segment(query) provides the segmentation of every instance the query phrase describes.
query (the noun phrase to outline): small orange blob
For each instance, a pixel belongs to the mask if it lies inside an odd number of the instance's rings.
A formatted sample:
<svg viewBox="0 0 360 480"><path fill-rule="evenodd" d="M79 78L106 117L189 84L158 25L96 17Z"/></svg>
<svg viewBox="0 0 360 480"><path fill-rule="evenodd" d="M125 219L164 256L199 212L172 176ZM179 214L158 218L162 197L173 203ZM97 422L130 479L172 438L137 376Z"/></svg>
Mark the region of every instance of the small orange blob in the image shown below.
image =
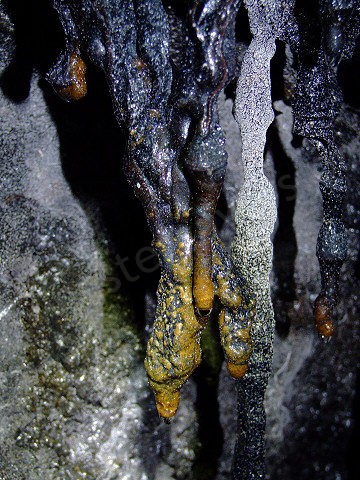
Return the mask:
<svg viewBox="0 0 360 480"><path fill-rule="evenodd" d="M228 362L227 365L228 370L230 374L233 378L242 378L245 374L247 370L248 366L247 364L240 365L236 365Z"/></svg>
<svg viewBox="0 0 360 480"><path fill-rule="evenodd" d="M332 336L334 331L333 328L333 326L331 320L328 320L328 321L321 325L318 325L317 328L320 334L323 336L328 338Z"/></svg>
<svg viewBox="0 0 360 480"><path fill-rule="evenodd" d="M193 294L195 307L195 311L202 317L207 318L212 310L214 298L214 290L211 275L211 257L210 257L205 255L207 254L200 249L195 256L194 263L193 286ZM211 256L211 249L210 251L210 256Z"/></svg>
<svg viewBox="0 0 360 480"><path fill-rule="evenodd" d="M155 396L157 409L159 414L163 418L170 418L174 416L177 410L180 400L180 391L178 390L174 392L170 390L163 390L160 392L155 392Z"/></svg>
<svg viewBox="0 0 360 480"><path fill-rule="evenodd" d="M316 326L320 334L325 337L331 337L333 334L333 326L330 318L331 312L329 301L323 295L319 295L315 301L314 310L314 315Z"/></svg>
<svg viewBox="0 0 360 480"><path fill-rule="evenodd" d="M84 62L81 58L79 54L74 53L70 56L69 69L69 75L70 81L69 85L63 88L58 88L58 93L66 100L78 100L82 98L86 95L87 91L87 87L85 78L86 66Z"/></svg>

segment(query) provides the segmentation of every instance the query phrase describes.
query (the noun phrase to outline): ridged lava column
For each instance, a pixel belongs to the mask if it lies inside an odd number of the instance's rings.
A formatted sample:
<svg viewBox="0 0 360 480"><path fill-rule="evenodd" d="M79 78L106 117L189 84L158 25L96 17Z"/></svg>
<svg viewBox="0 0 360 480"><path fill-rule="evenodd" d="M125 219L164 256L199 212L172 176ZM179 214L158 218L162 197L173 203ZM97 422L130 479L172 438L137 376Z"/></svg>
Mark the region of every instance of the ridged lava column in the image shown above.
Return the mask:
<svg viewBox="0 0 360 480"><path fill-rule="evenodd" d="M270 237L274 227L277 210L274 190L263 171L263 159L267 130L274 118L271 97L270 61L275 52L275 41L283 24L284 8L279 16L279 2L269 2L266 6L260 1L245 1L248 12L253 39L244 57L238 82L235 103L235 116L240 128L242 140L242 153L241 158L244 169L244 182L238 198L235 216L236 234L232 248L234 263L245 278L256 297L256 316L251 330L254 343L254 350L249 362L248 371L244 378L238 380L238 435L233 468L233 479L242 480L264 478L264 437L265 425L264 396L271 368L274 325L274 317L270 294L269 276L272 265L273 246Z"/></svg>

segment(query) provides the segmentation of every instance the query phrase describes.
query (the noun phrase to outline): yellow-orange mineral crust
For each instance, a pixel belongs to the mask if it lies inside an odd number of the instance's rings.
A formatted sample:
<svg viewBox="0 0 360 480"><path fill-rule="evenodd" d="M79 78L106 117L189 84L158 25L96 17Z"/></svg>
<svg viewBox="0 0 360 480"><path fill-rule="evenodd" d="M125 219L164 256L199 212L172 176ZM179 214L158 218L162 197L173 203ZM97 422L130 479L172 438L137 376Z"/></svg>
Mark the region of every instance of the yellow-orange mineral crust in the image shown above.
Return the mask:
<svg viewBox="0 0 360 480"><path fill-rule="evenodd" d="M217 251L213 251L213 264L218 273L215 275L216 285L216 294L219 298L223 306L219 316L219 322L220 338L227 364L228 372L235 378L240 378L245 375L247 368L248 361L253 351L253 342L250 335L252 321L255 315L255 301L245 285L240 286L239 280L231 269L226 270ZM218 240L219 245L223 245Z"/></svg>
<svg viewBox="0 0 360 480"><path fill-rule="evenodd" d="M251 322L249 322L247 329L237 321L235 312L232 313L224 309L220 312L219 321L219 325L221 342L227 363L227 367L230 374L235 378L240 378L246 373L248 361L252 353L253 347L253 343L250 337L250 332Z"/></svg>
<svg viewBox="0 0 360 480"><path fill-rule="evenodd" d="M175 415L180 399L180 389L201 361L200 335L203 327L203 318L195 314L193 283L193 268L192 243L190 239L174 236L171 241L175 242L175 254L172 266L163 270L157 293L157 306L156 317L152 333L148 343L145 364L149 379L149 383L155 395L158 411L161 417L169 418ZM250 333L252 321L255 314L255 302L244 281L233 268L224 248L219 239L215 238L212 253L213 277L211 281L211 289L218 297L222 305L219 320L220 336L229 372L235 378L240 378L246 373L248 361L254 348ZM164 243L154 242L155 249L166 251ZM199 278L199 285L201 285L203 278Z"/></svg>
<svg viewBox="0 0 360 480"><path fill-rule="evenodd" d="M169 418L175 415L180 399L180 389L200 362L201 358L200 338L201 326L195 317L192 294L191 255L181 254L173 266L173 279L164 272L160 281L158 291L158 303L155 322L151 336L148 343L145 364L149 379L149 383L155 395L158 411L162 417ZM182 252L181 245L177 247Z"/></svg>

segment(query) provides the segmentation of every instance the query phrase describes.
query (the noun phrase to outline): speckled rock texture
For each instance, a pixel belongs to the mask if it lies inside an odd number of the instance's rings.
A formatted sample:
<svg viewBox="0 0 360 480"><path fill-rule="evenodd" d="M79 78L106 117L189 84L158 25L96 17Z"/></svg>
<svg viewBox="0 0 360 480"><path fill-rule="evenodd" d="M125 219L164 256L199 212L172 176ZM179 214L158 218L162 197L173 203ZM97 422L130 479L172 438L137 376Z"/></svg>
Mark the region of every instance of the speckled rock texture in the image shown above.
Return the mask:
<svg viewBox="0 0 360 480"><path fill-rule="evenodd" d="M151 253L145 218L122 173L124 139L114 119L106 83L97 69L88 67L88 94L78 104L63 104L43 79L62 47L61 27L48 1L41 0L36 12L18 0L0 3L0 321L0 480L180 480L230 480L232 467L237 425L237 382L228 375L215 325L210 322L202 334L202 363L182 391L182 400L173 422L168 426L159 421L153 396L148 386L143 361L154 313L159 270L154 257L142 264L139 260ZM360 333L359 296L360 182L359 47L353 59L339 65L339 77L345 100L336 124L336 142L348 168L348 191L344 222L348 231L349 252L341 274L339 304L334 311L335 332L329 345L319 341L312 317L313 303L320 288L320 273L316 256L316 239L323 218L319 184L323 164L314 146L292 133L293 114L282 88L282 68L285 62L285 48L279 42L271 65L272 97L275 119L267 131L263 168L275 194L278 218L272 235L274 255L270 286L276 324L273 347L273 366L265 396L266 424L265 477L269 480L358 480L360 476L358 457L360 422ZM220 122L225 135L228 158L227 174L215 217L218 233L229 251L235 232L234 212L237 194L244 184L240 131L233 115L234 85L218 98ZM246 10L242 9L238 18L243 29L248 28ZM244 35L247 48L252 37Z"/></svg>
<svg viewBox="0 0 360 480"><path fill-rule="evenodd" d="M251 331L255 346L249 365L249 370L246 376L238 382L238 435L234 459L233 478L241 478L245 480L263 478L265 474L264 455L265 416L264 397L272 361L272 347L275 324L270 292L270 272L272 267L273 249L271 239L277 215L275 191L263 169L266 134L274 118L271 96L270 62L276 50L275 40L282 36L284 25L288 20L292 6L290 2L284 9L278 1L266 4L260 1L245 2L248 10L250 27L253 38L243 58L237 86L234 113L240 129L242 143L241 158L244 170L244 181L237 199L235 215L236 232L232 248L232 254L236 265L248 282L256 297L256 314Z"/></svg>
<svg viewBox="0 0 360 480"><path fill-rule="evenodd" d="M194 400L194 387L188 387L175 425L167 426L160 424L148 386L143 363L144 349L143 337L135 320L134 304L140 297L130 299L121 283L132 277L128 271L116 271L116 264L129 260L125 255L120 259L110 247L110 238L100 213L109 200L106 194L96 202L85 174L80 189L74 195L76 171L65 165L71 160L80 162L84 156L90 169L96 155L82 150L76 139L79 131L72 120L57 122L60 102L51 94L52 102L45 101L50 91L37 73L30 75L23 99L15 96L27 80L24 71L15 64L20 52L15 49L12 23L2 10L1 54L0 135L1 154L0 279L1 296L0 321L0 478L5 480L26 479L148 479L172 479L175 471L185 478L190 470L197 446L195 413L190 406ZM98 138L111 131L111 126L98 127ZM121 155L121 146L110 144L108 150ZM77 112L62 112L67 120ZM135 286L142 296L141 281ZM92 102L80 116L84 119ZM97 188L102 178L95 176ZM37 44L31 35L28 42Z"/></svg>
<svg viewBox="0 0 360 480"><path fill-rule="evenodd" d="M103 291L106 272L106 263L88 217L65 180L61 168L58 136L38 84L39 78L34 76L26 99L18 104L2 94L1 103L1 337L1 432L3 459L23 473L23 478L79 478L86 475L95 478L110 478L114 471L123 469L136 475L144 470L140 460L134 462L136 448L133 439L139 432L138 421L141 397L146 394L146 383L136 371L142 367L138 354L142 347L133 330L126 324L127 310L125 303L119 320L104 312L106 299ZM138 383L138 388L130 393L128 383ZM133 455L126 447L134 444ZM111 454L110 444L118 446ZM116 385L111 381L116 375ZM129 391L124 398L123 390Z"/></svg>

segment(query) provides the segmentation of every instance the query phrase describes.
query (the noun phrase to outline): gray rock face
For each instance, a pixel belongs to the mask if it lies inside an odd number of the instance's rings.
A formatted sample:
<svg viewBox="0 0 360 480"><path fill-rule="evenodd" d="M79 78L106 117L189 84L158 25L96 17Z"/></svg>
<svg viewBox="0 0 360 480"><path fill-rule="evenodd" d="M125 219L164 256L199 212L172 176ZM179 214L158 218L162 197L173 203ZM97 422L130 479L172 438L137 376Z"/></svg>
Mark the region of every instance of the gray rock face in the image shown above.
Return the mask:
<svg viewBox="0 0 360 480"><path fill-rule="evenodd" d="M122 291L107 244L103 228L91 220L93 205L88 203L87 211L74 195L63 174L59 138L39 83L39 75L33 75L28 96L23 102L16 102L2 93L0 98L1 124L1 151L0 286L1 290L0 395L0 458L1 478L11 480L20 478L33 479L91 478L170 479L175 471L187 475L194 457L196 415L185 413L194 395L190 387L184 395L184 404L178 415L177 423L169 428L159 424L143 367L143 344L134 324L134 315ZM14 47L10 36L4 37L1 45L2 71L9 67Z"/></svg>
<svg viewBox="0 0 360 480"><path fill-rule="evenodd" d="M30 92L20 100L10 96L2 83L0 98L0 480L110 479L153 480L203 479L230 480L236 429L236 382L230 378L212 339L217 335L212 330L203 347L203 365L184 388L180 408L171 426L160 424L143 366L144 345L152 319L156 281L151 275L133 270L133 257L149 243L135 199L129 195L107 160L113 150L121 170L121 149L115 139L122 134L111 123L111 109L105 106L106 87L93 71L94 84L89 83L89 104L59 106L37 72L32 77ZM321 284L316 254L316 239L323 212L318 184L321 174L321 161L307 141L297 145L293 137L291 108L280 101L274 103L276 118L269 131L264 169L277 195L279 217L274 238L275 257L271 288L278 331L275 335L273 369L265 399L267 422L266 479L352 480L360 477L356 448L359 442L359 339L359 238L360 198L359 194L360 124L357 109L344 106L337 124L337 137L349 170L348 201L345 218L349 236L349 255L342 271L340 302L336 310L334 339L326 346L318 340L312 318L312 304ZM229 248L235 229L233 217L237 192L243 181L243 167L239 164L241 147L239 131L232 114L232 99L222 97L219 107L230 159L222 203L218 205L221 237ZM1 73L7 71L15 57L14 26L0 8ZM92 88L103 96L97 104L91 100ZM145 315L145 335L142 321Z"/></svg>
<svg viewBox="0 0 360 480"><path fill-rule="evenodd" d="M1 332L2 336L1 349L2 382L1 437L15 462L28 478L76 478L80 472L101 472L102 478L107 478L111 469L108 465L108 443L125 444L123 437L126 423L136 436L136 403L120 394L126 387L132 364L141 365L137 352L141 347L134 333L126 326L119 326L111 337L104 330L104 297L105 262L87 215L72 193L62 173L57 133L38 85L38 78L34 76L28 98L22 104L13 102L2 95L1 102L2 179L1 192ZM145 379L136 390L136 395L144 393ZM115 369L118 378L115 386L111 378ZM106 349L102 351L102 342L107 339ZM117 409L119 403L123 408L123 413ZM112 413L113 407L118 411L117 416ZM126 345L121 347L125 337Z"/></svg>

